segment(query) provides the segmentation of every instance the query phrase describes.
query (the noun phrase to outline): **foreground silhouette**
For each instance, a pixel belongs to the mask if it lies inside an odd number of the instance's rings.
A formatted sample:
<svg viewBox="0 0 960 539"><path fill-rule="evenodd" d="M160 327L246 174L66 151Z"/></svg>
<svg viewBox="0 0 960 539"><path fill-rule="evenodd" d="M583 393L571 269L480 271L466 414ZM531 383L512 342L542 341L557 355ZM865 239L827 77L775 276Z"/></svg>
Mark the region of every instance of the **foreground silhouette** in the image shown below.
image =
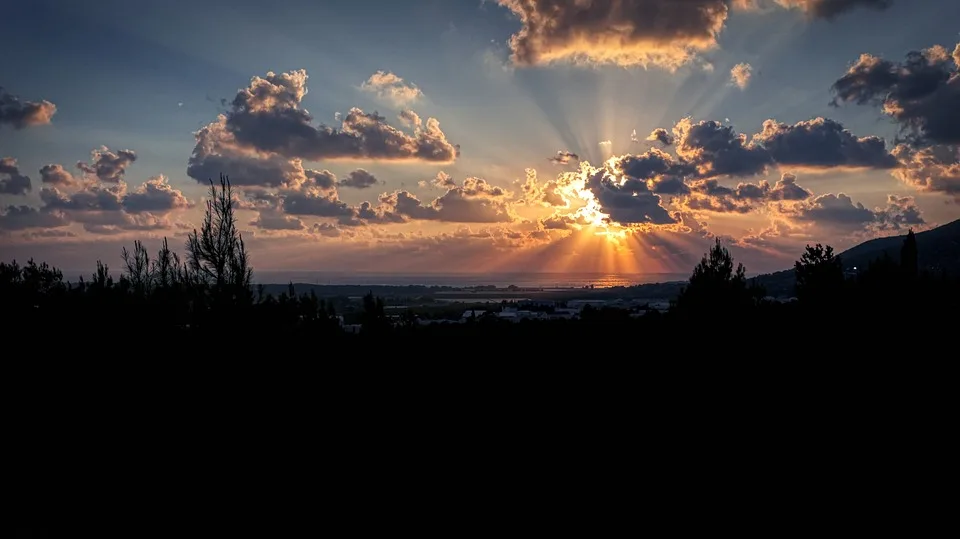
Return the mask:
<svg viewBox="0 0 960 539"><path fill-rule="evenodd" d="M732 357L738 355L768 356L810 354L823 358L839 353L891 353L895 349L939 346L940 331L948 328L960 299L957 277L919 268L916 239L912 231L904 238L898 261L886 254L856 272L847 271L830 246L808 246L794 267L796 301L772 301L758 284L745 278L745 269L718 240L693 271L688 284L665 313L647 309L642 316L617 307L584 308L576 319L506 321L496 316L474 315L457 324L419 324L415 308L398 317L387 316L383 300L368 293L354 325L344 324L331 303L310 294L297 294L293 286L276 297L253 287L251 260L236 224L234 200L229 180L223 176L218 185L212 182L204 222L187 239L184 259L170 249L166 238L154 256L138 241L120 254L124 265L117 281L101 261L92 275L72 285L65 282L61 271L44 263L0 263L0 296L5 319L13 336L45 330L58 337L50 346L71 346L77 355L91 348L106 356L165 353L173 346L181 353L258 353L263 348L327 356L338 341L351 346L351 355L378 346L402 356L410 351L399 343L409 341L424 345L419 353L433 354L430 344L446 339L461 345L456 354L541 354L554 351L582 356L611 349L637 356L653 350ZM473 344L497 347L495 352ZM142 352L123 348L128 343Z"/></svg>

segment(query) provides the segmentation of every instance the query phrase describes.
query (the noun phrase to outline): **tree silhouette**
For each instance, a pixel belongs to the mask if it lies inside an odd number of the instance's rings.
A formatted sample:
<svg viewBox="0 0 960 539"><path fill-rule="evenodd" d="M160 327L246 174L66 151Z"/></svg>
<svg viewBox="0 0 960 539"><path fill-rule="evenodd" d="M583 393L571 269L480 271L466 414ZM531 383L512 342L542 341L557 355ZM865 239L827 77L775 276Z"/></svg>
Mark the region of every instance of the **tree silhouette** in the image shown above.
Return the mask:
<svg viewBox="0 0 960 539"><path fill-rule="evenodd" d="M375 297L371 291L363 297L363 309L361 313L361 332L368 334L382 334L390 329L390 324L385 312L384 302L382 298Z"/></svg>
<svg viewBox="0 0 960 539"><path fill-rule="evenodd" d="M795 263L796 294L800 301L822 302L836 299L841 292L844 285L844 277L841 257L834 255L833 246L817 244L814 246L807 245L801 259Z"/></svg>
<svg viewBox="0 0 960 539"><path fill-rule="evenodd" d="M676 301L675 307L682 312L692 312L715 309L744 307L752 303L751 291L747 287L744 265L738 263L735 270L733 257L717 237L715 244L694 269L687 286L682 289Z"/></svg>
<svg viewBox="0 0 960 539"><path fill-rule="evenodd" d="M199 231L194 229L187 239L187 263L193 278L212 287L219 294L226 292L238 299L252 298L250 287L252 279L252 271L241 233L237 230L233 195L229 179L221 174L219 187L210 180L210 198L207 202L204 220Z"/></svg>
<svg viewBox="0 0 960 539"><path fill-rule="evenodd" d="M911 228L905 238L901 250L901 269L905 277L910 278L916 278L919 272L918 259L918 252L915 234Z"/></svg>

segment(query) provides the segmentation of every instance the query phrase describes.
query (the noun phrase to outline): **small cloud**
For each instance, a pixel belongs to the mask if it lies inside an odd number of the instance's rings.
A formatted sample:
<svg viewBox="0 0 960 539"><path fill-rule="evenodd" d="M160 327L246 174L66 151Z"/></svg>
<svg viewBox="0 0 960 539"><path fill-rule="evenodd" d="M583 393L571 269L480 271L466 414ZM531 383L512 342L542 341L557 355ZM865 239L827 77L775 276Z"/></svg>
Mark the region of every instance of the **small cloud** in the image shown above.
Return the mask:
<svg viewBox="0 0 960 539"><path fill-rule="evenodd" d="M338 122L340 122L342 118L342 113L340 112L335 112L334 115L334 120Z"/></svg>
<svg viewBox="0 0 960 539"><path fill-rule="evenodd" d="M361 89L374 94L380 99L398 107L408 106L422 98L424 95L422 91L414 85L406 82L402 78L391 72L377 71L361 84Z"/></svg>
<svg viewBox="0 0 960 539"><path fill-rule="evenodd" d="M612 141L610 140L606 140L599 142L599 145L602 146L608 147L612 145Z"/></svg>
<svg viewBox="0 0 960 539"><path fill-rule="evenodd" d="M748 85L752 76L752 66L747 63L740 63L731 68L731 82L743 91Z"/></svg>
<svg viewBox="0 0 960 539"><path fill-rule="evenodd" d="M634 128L631 134L630 139L632 142L639 143L640 141L638 137L637 130L635 129Z"/></svg>

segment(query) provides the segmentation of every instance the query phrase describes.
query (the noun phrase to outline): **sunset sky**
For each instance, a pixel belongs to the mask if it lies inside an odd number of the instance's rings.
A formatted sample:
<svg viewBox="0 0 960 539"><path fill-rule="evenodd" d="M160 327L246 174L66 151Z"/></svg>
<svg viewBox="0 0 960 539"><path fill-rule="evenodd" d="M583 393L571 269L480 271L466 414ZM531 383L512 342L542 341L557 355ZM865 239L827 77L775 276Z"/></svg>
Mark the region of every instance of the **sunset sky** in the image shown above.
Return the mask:
<svg viewBox="0 0 960 539"><path fill-rule="evenodd" d="M162 2L33 0L5 4L0 21L5 53L0 73L0 259L42 259L65 269L91 269L97 259L118 267L121 247L141 238L151 249L165 236L180 250L187 233L200 224L209 179L227 174L236 190L240 224L255 269L424 272L687 272L717 236L752 273L789 268L807 243L828 243L841 250L870 238L929 228L960 218L960 1L932 0L277 0L261 3L167 0Z"/></svg>

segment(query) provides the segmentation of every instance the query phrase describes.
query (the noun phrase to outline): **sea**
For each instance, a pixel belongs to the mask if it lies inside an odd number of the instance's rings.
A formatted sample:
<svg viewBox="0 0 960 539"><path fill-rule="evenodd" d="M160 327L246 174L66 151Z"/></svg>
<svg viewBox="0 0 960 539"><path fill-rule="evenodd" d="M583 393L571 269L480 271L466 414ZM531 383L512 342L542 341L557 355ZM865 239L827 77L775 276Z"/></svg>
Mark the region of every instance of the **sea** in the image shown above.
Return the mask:
<svg viewBox="0 0 960 539"><path fill-rule="evenodd" d="M462 287L491 286L502 288L512 285L523 288L581 288L585 287L604 288L643 284L682 281L689 279L689 274L659 273L632 274L588 273L418 273L362 272L296 271L276 271L256 270L253 279L259 284L278 284L295 283L321 285L398 286L408 286L412 285Z"/></svg>

